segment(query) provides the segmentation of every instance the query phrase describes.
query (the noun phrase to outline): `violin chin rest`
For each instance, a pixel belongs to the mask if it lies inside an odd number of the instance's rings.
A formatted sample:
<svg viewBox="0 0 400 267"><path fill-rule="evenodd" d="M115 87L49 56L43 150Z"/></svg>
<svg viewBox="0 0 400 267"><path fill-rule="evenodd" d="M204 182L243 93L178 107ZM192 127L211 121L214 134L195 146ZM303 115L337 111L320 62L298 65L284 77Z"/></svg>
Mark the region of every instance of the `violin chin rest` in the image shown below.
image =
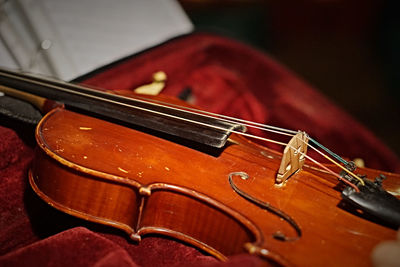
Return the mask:
<svg viewBox="0 0 400 267"><path fill-rule="evenodd" d="M391 226L398 228L400 225L400 200L394 196L383 189L380 184L364 179L365 185L363 186L359 186L360 192L356 192L352 187L346 187L342 192L342 198L347 202L367 213L371 215L375 216L380 219L387 223Z"/></svg>

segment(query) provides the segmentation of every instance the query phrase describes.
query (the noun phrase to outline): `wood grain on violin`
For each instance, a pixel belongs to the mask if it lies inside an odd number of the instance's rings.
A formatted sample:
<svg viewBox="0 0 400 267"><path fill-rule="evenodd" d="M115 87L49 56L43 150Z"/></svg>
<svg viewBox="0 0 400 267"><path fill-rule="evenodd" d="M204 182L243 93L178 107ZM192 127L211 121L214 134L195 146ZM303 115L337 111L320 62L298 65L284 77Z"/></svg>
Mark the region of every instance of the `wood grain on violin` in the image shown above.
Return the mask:
<svg viewBox="0 0 400 267"><path fill-rule="evenodd" d="M192 140L182 140L181 136L171 137L168 131L164 134L151 130L141 131L142 127L129 127L56 107L42 119L36 130L37 147L29 178L32 188L45 201L59 210L84 219L116 227L128 233L131 238L138 241L148 233L158 233L170 236L191 244L221 259L233 254L246 252L258 255L273 263L284 265L313 266L369 266L372 248L381 241L395 238L395 229L350 205L343 202L341 192L346 185L338 185L338 180L319 165L306 160L302 170L292 175L284 186L276 186L275 178L281 164L282 154L255 143L233 130L241 127L229 122L226 130L232 133L225 137L221 128L217 129L224 140L223 147L210 147ZM400 187L400 174L382 173L387 177L382 183L385 190L396 193ZM363 168L357 171L371 179L381 175L380 171ZM324 165L338 174L341 170L337 165ZM357 182L353 182L357 188L364 188Z"/></svg>

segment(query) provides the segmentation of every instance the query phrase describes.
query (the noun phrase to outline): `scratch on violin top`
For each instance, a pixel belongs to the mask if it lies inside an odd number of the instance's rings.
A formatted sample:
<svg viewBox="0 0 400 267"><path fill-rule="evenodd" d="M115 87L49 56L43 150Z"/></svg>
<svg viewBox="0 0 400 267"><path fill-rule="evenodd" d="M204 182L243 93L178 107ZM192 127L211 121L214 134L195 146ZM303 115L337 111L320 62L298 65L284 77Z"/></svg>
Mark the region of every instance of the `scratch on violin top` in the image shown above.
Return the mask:
<svg viewBox="0 0 400 267"><path fill-rule="evenodd" d="M127 173L129 172L125 170L120 167L118 167L118 171L119 170L122 172Z"/></svg>
<svg viewBox="0 0 400 267"><path fill-rule="evenodd" d="M165 170L169 171L171 170L167 167L165 167Z"/></svg>
<svg viewBox="0 0 400 267"><path fill-rule="evenodd" d="M348 232L355 235L369 237L373 238L373 236L360 232L353 230L347 230Z"/></svg>
<svg viewBox="0 0 400 267"><path fill-rule="evenodd" d="M81 130L92 130L92 128L90 127L82 127L84 126L78 128Z"/></svg>

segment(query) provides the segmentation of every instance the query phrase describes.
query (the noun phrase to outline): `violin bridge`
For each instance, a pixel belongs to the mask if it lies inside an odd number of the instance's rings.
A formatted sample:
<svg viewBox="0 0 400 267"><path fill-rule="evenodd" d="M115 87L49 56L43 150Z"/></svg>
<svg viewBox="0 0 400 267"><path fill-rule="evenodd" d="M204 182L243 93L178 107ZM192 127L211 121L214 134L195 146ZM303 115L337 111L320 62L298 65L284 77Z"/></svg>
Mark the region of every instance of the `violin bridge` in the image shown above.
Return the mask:
<svg viewBox="0 0 400 267"><path fill-rule="evenodd" d="M301 170L305 160L305 155L307 151L308 141L308 135L304 132L299 131L296 135L293 136L286 146L283 153L281 164L276 177L275 184L278 185L283 185L289 177L300 170Z"/></svg>

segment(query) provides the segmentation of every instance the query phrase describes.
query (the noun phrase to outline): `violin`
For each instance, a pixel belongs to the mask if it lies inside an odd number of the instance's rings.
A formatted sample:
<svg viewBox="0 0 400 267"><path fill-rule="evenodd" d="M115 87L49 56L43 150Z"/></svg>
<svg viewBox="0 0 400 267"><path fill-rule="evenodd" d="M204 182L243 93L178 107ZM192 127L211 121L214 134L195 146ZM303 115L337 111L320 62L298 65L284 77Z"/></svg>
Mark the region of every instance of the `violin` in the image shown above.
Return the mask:
<svg viewBox="0 0 400 267"><path fill-rule="evenodd" d="M231 255L245 252L259 256L272 264L284 266L369 266L371 251L379 242L395 238L395 230L400 224L400 200L394 195L400 189L400 175L356 166L329 150L305 133L246 121L199 110L179 100L160 95L150 97L127 92L112 93L63 82L0 69L0 91L12 96L28 99L37 104L46 114L38 124L35 133L37 147L29 174L30 185L39 197L54 208L76 217L120 229L137 242L147 235L155 233L171 237L192 245L222 260ZM249 127L287 137L289 141L250 134ZM321 163L309 154L307 150L313 150L329 163ZM271 142L284 147L282 153L264 145Z"/></svg>

